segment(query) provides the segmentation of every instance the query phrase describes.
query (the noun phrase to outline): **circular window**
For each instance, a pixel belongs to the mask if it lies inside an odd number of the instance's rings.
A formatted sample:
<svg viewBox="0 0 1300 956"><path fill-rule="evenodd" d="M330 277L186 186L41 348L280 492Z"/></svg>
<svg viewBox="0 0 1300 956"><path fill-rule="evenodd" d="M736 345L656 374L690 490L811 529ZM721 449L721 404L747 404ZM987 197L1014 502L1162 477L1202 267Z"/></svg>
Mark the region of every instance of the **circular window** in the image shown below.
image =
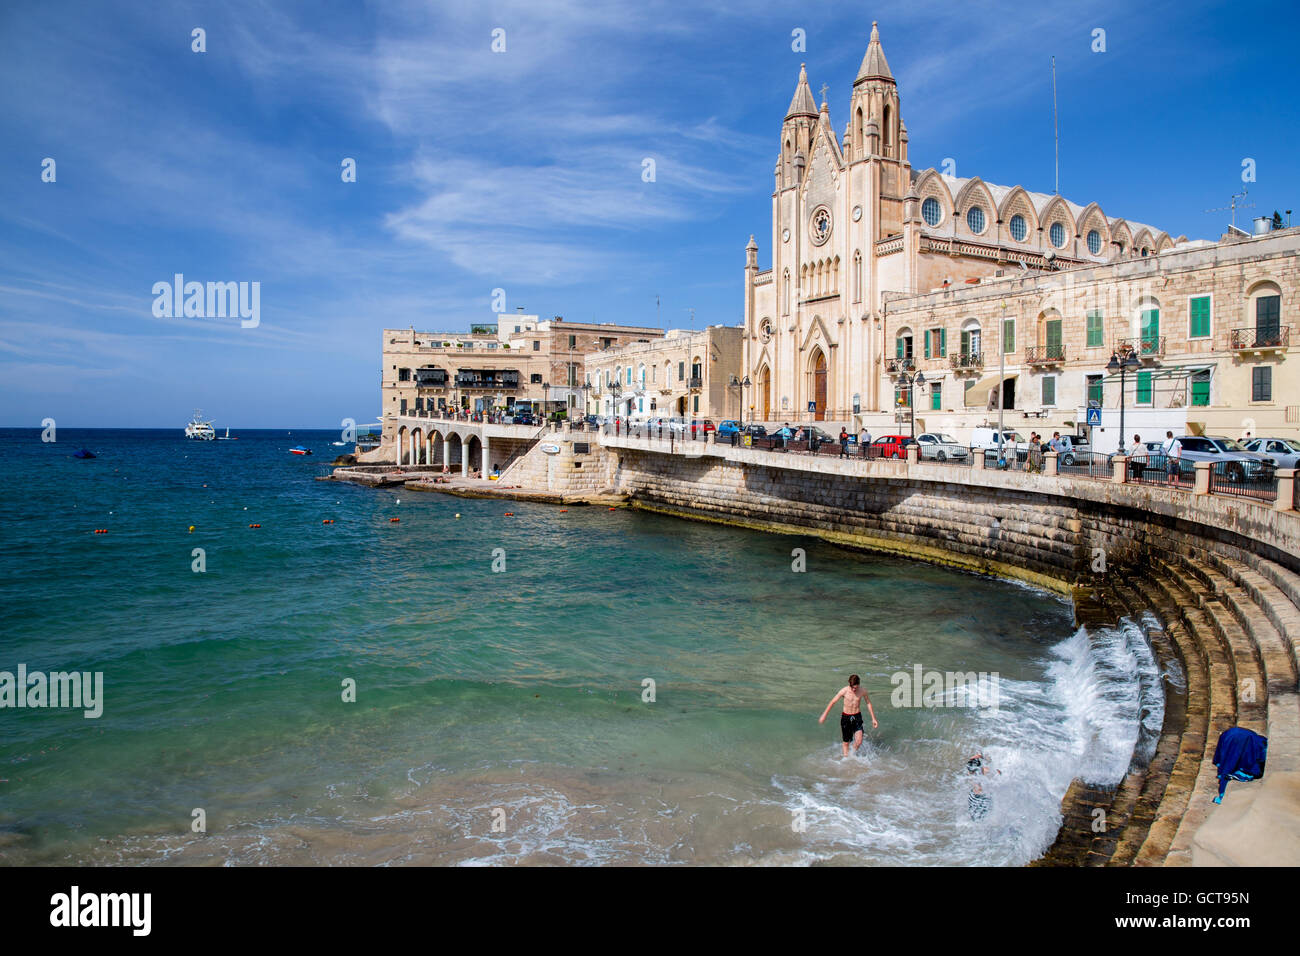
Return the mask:
<svg viewBox="0 0 1300 956"><path fill-rule="evenodd" d="M789 229L784 229L782 235L783 241L789 242L790 237L790 233Z"/></svg>
<svg viewBox="0 0 1300 956"><path fill-rule="evenodd" d="M764 319L760 326L760 336L762 341L766 343L773 337L774 329L770 319Z"/></svg>
<svg viewBox="0 0 1300 956"><path fill-rule="evenodd" d="M852 215L853 221L857 222L861 219L862 213L862 206L855 206L853 210Z"/></svg>
<svg viewBox="0 0 1300 956"><path fill-rule="evenodd" d="M1012 217L1009 225L1011 234L1016 241L1020 242L1024 242L1027 234L1027 227L1026 222L1023 216L1017 214Z"/></svg>
<svg viewBox="0 0 1300 956"><path fill-rule="evenodd" d="M922 215L925 222L930 226L937 226L941 220L942 216L942 210L938 201L932 197L926 199L922 205Z"/></svg>
<svg viewBox="0 0 1300 956"><path fill-rule="evenodd" d="M1059 221L1051 225L1049 233L1050 240L1053 246L1060 248L1065 245L1066 235L1064 227Z"/></svg>
<svg viewBox="0 0 1300 956"><path fill-rule="evenodd" d="M822 206L813 211L811 221L812 243L819 245L824 243L830 235L831 229L831 216L828 208Z"/></svg>
<svg viewBox="0 0 1300 956"><path fill-rule="evenodd" d="M1101 237L1098 231L1094 229L1090 231L1087 236L1087 246L1090 252L1094 255L1099 255L1102 247Z"/></svg>
<svg viewBox="0 0 1300 956"><path fill-rule="evenodd" d="M977 234L982 233L985 227L985 216L984 211L979 206L969 208L966 218L968 225L971 231Z"/></svg>

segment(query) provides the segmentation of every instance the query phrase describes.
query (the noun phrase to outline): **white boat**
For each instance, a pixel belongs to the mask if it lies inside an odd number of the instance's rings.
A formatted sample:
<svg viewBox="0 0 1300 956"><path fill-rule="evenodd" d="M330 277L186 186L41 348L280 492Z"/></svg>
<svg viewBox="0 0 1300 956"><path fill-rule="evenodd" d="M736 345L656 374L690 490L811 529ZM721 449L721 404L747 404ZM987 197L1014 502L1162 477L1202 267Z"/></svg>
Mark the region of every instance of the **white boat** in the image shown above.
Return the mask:
<svg viewBox="0 0 1300 956"><path fill-rule="evenodd" d="M217 440L225 441L234 440L238 440L237 437L232 438L229 433L229 429L227 426L226 432L224 436L217 436Z"/></svg>
<svg viewBox="0 0 1300 956"><path fill-rule="evenodd" d="M202 420L201 415L201 410L196 409L193 419L185 426L185 437L188 439L209 441L217 438L211 422Z"/></svg>

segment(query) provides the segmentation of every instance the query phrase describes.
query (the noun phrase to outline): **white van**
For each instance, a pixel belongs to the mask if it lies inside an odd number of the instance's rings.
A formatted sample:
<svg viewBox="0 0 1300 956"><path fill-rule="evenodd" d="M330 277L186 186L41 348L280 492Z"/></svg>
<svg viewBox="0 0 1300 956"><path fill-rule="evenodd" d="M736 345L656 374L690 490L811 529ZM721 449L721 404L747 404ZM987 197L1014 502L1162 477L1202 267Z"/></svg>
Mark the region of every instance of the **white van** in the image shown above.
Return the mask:
<svg viewBox="0 0 1300 956"><path fill-rule="evenodd" d="M976 450L981 449L985 450L987 460L991 452L995 458L999 445L998 431L994 428L975 428L972 432L971 447ZM1002 443L1005 454L1010 455L1013 451L1020 460L1027 458L1028 450L1028 440L1013 429L1004 428L1002 432Z"/></svg>

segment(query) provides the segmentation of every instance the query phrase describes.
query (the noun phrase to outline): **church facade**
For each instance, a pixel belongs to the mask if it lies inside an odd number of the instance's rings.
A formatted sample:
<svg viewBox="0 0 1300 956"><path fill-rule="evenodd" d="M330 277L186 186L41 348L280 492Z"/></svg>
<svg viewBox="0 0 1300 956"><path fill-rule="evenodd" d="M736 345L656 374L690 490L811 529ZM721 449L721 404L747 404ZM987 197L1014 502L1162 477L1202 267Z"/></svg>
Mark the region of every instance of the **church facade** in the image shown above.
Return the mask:
<svg viewBox="0 0 1300 956"><path fill-rule="evenodd" d="M898 89L873 22L869 43L851 91L848 122L837 135L825 100L817 106L803 67L782 126L772 194L771 269L758 270L758 244L751 235L746 251L742 369L750 384L748 417L761 421L814 419L853 423L864 415L895 410L899 401L892 376L922 347L919 339L904 342L887 327L889 302L947 287L1155 256L1186 243L1150 226L1110 217L1095 202L1080 206L1061 197L911 167L908 154L909 140ZM951 343L952 350L980 354L978 339Z"/></svg>

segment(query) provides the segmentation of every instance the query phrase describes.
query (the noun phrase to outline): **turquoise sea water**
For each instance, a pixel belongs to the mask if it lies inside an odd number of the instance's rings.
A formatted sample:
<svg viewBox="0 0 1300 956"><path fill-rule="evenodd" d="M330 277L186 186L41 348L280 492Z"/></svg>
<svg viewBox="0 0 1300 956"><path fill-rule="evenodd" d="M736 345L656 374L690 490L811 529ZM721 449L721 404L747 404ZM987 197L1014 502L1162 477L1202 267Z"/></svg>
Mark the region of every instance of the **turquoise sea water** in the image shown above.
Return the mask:
<svg viewBox="0 0 1300 956"><path fill-rule="evenodd" d="M87 720L80 711L0 708L0 863L825 863L1018 864L1048 847L1059 824L1059 802L1074 775L1104 784L1121 778L1141 729L1160 728L1159 675L1135 625L1090 635L1074 629L1068 603L1029 588L910 562L854 553L808 538L775 536L618 510L476 500L314 481L337 452L334 432L239 432L239 442L191 442L171 431L59 431L57 444L41 443L39 429L0 430L0 594L4 610L0 671L102 671L104 715ZM997 673L999 708L894 706L891 674L924 670ZM881 722L860 755L841 760L837 706L823 726L816 719L851 671L862 675ZM990 815L971 820L964 758L977 749L993 756ZM792 573L792 549L807 550L807 572ZM193 548L205 549L206 571L193 571ZM87 462L70 457L83 444L100 456ZM316 451L309 459L287 454L299 442ZM341 700L347 679L356 682L356 702ZM206 817L206 833L191 829L196 808Z"/></svg>

